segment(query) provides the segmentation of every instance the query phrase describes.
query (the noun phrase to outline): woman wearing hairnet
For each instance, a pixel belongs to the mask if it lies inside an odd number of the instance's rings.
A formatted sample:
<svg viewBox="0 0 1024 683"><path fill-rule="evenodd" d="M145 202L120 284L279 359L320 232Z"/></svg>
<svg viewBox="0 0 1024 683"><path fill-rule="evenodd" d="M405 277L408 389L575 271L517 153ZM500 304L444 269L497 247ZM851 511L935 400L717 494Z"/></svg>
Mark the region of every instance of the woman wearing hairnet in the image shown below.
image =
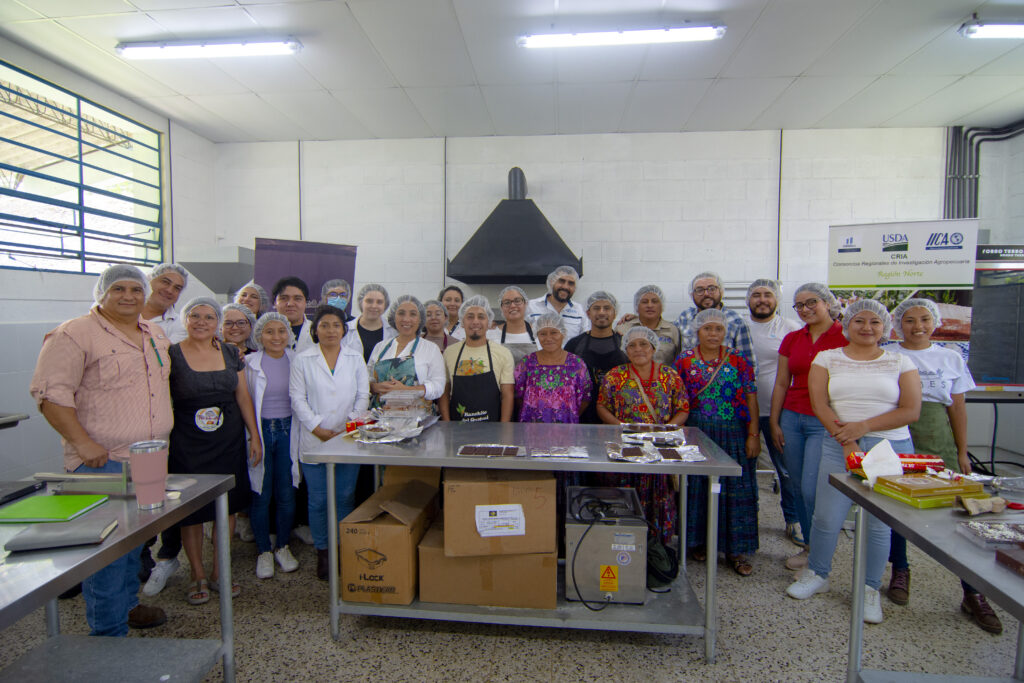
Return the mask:
<svg viewBox="0 0 1024 683"><path fill-rule="evenodd" d="M390 298L386 289L380 284L370 283L363 286L359 292L356 301L359 305L360 311L359 317L348 322L347 330L356 334L345 334L344 344L363 355L364 362L368 362L372 351L378 343L389 340L396 336L395 330L387 321L384 316L390 304Z"/></svg>
<svg viewBox="0 0 1024 683"><path fill-rule="evenodd" d="M528 355L516 365L514 372L518 422L578 423L582 412L586 407L591 397L591 381L586 366L580 358L564 350L565 327L559 314L545 314L536 319L534 327L542 349Z"/></svg>
<svg viewBox="0 0 1024 683"><path fill-rule="evenodd" d="M229 345L237 349L242 356L257 349L253 336L253 332L256 322L256 317L249 308L241 304L230 303L222 306L222 320L220 332L221 338Z"/></svg>
<svg viewBox="0 0 1024 683"><path fill-rule="evenodd" d="M514 362L518 363L541 347L536 335L536 327L531 325L525 318L528 302L528 298L524 290L517 286L508 286L499 293L499 306L505 321L501 326L488 330L486 335L488 339L499 342L512 354ZM565 331L563 326L563 336Z"/></svg>
<svg viewBox="0 0 1024 683"><path fill-rule="evenodd" d="M670 365L674 363L681 350L679 329L673 324L663 319L664 294L659 286L651 284L639 288L634 296L634 308L637 317L621 324L616 327L616 331L621 334L633 327L642 325L654 331L659 340L654 359L660 363Z"/></svg>
<svg viewBox="0 0 1024 683"><path fill-rule="evenodd" d="M754 370L744 357L724 345L727 329L727 318L721 309L709 308L699 312L692 321L699 341L697 346L681 354L674 365L683 380L690 406L689 424L699 428L742 467L741 476L723 478L718 523L718 545L737 574L748 577L753 570L749 557L758 547L756 459L760 451L757 395ZM700 562L706 561L707 499L707 476L692 477L687 499L687 547L693 560Z"/></svg>
<svg viewBox="0 0 1024 683"><path fill-rule="evenodd" d="M258 318L271 310L271 304L269 296L264 288L252 281L251 281L238 290L235 296L234 303L240 304L246 306Z"/></svg>
<svg viewBox="0 0 1024 683"><path fill-rule="evenodd" d="M914 453L914 446L907 425L918 420L921 408L921 386L919 373L911 360L902 354L880 348L879 342L887 338L891 328L891 318L884 305L872 299L863 299L850 304L842 324L850 345L820 352L814 359L808 377L808 391L814 413L828 433L822 447L807 566L786 591L792 598L805 599L828 590L832 559L842 527L852 504L850 499L829 484L829 475L846 472L845 456L852 451L867 451L883 440L888 440L896 453ZM879 623L883 620L879 589L890 546L890 529L869 513L867 517L867 552L864 603L864 622Z"/></svg>
<svg viewBox="0 0 1024 683"><path fill-rule="evenodd" d="M934 302L920 298L911 298L900 304L892 314L894 326L903 341L887 348L907 356L918 369L922 386L921 418L908 426L917 452L940 455L948 469L965 473L972 472L967 450L967 414L964 393L977 387L961 355L953 350L930 343L931 334L942 323L938 308ZM905 605L909 602L910 573L906 550L906 539L893 531L889 560L893 564L887 595L895 604ZM963 594L961 610L970 616L983 630L997 634L1002 632L1002 623L982 594L961 579Z"/></svg>
<svg viewBox="0 0 1024 683"><path fill-rule="evenodd" d="M447 379L443 358L437 346L419 337L425 315L424 306L412 295L401 295L393 302L387 314L388 324L397 331L397 336L377 344L372 350L367 366L372 408L382 407L384 396L393 391L414 390L425 392L418 403L429 414L436 414L435 401L443 394Z"/></svg>

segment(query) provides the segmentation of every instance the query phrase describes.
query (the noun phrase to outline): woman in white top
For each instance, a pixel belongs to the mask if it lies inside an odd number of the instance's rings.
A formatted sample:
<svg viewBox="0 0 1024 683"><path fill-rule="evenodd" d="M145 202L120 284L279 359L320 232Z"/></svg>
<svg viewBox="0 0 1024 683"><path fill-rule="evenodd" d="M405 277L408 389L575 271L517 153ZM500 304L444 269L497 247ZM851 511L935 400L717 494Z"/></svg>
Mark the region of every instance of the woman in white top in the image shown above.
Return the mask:
<svg viewBox="0 0 1024 683"><path fill-rule="evenodd" d="M257 425L264 456L257 464L249 466L250 487L253 493L250 514L252 531L258 550L256 574L259 579L273 578L275 557L283 572L295 571L299 566L288 546L292 531L295 512L295 490L300 484L298 457L298 428L292 428L292 414L289 391L291 361L294 356L291 346L294 342L294 335L286 316L275 312L263 314L254 326L253 339L258 350L245 356L245 375L255 411ZM271 545L269 510L272 497L276 503L276 548Z"/></svg>
<svg viewBox="0 0 1024 683"><path fill-rule="evenodd" d="M459 312L464 300L464 292L457 286L451 285L443 289L439 292L438 299L446 309L448 318L446 323L445 330L448 335L454 339L460 340L465 339L465 331L462 327L459 317Z"/></svg>
<svg viewBox="0 0 1024 683"><path fill-rule="evenodd" d="M541 347L534 330L525 317L528 298L524 290L517 286L509 286L502 290L499 295L500 308L505 320L502 325L486 332L487 339L500 343L510 351L516 364L532 353L537 352Z"/></svg>
<svg viewBox="0 0 1024 683"><path fill-rule="evenodd" d="M364 363L369 361L370 353L377 343L393 338L396 334L394 328L383 319L383 315L388 308L390 302L388 292L381 284L369 283L361 288L356 301L359 305L361 316L348 322L348 331L356 334L346 334L345 345L357 351L363 358Z"/></svg>
<svg viewBox="0 0 1024 683"><path fill-rule="evenodd" d="M932 344L930 338L937 326L942 324L937 304L929 300L912 297L904 302L893 311L894 324L903 341L890 349L908 357L918 369L922 385L922 405L920 419L909 427L917 452L941 456L948 469L971 473L967 450L967 414L964 393L977 387L961 355L953 350ZM906 539L893 531L889 560L892 564L892 573L887 595L893 603L904 605L909 601L910 573L906 550ZM997 634L1002 633L1002 624L984 596L961 579L963 594L961 610L970 616L984 630Z"/></svg>
<svg viewBox="0 0 1024 683"><path fill-rule="evenodd" d="M291 364L289 390L293 415L299 424L299 448L302 474L307 483L309 522L317 554L317 577L327 580L327 500L326 465L303 462L301 455L344 432L349 419L366 411L369 398L368 378L365 363L358 351L342 343L346 333L344 312L332 306L321 306L316 310L311 326L311 335L315 345L295 356ZM338 518L342 519L353 509L354 495L359 465L335 465L336 502Z"/></svg>
<svg viewBox="0 0 1024 683"><path fill-rule="evenodd" d="M392 391L403 390L419 390L424 392L423 401L425 410L433 412L435 400L443 394L446 381L446 371L442 355L437 345L417 336L425 317L424 306L412 295L402 295L393 302L387 314L387 322L397 331L397 336L379 343L373 348L367 366L373 407L381 406L381 398Z"/></svg>
<svg viewBox="0 0 1024 683"><path fill-rule="evenodd" d="M829 589L828 576L839 535L851 504L851 500L829 484L829 474L845 472L845 455L853 451L866 451L887 438L896 452L913 453L914 448L907 425L920 416L921 388L918 372L913 363L903 355L880 348L879 342L887 338L891 328L891 318L882 303L869 299L862 299L850 305L843 320L844 331L849 341L848 346L819 352L813 361L808 376L808 390L813 411L831 437L824 440L819 469L807 567L786 591L792 598L805 599ZM878 589L889 553L890 529L868 514L868 533L864 622L880 623L883 617Z"/></svg>
<svg viewBox="0 0 1024 683"><path fill-rule="evenodd" d="M438 300L429 300L423 303L425 316L422 337L434 343L442 353L453 341L446 332L447 312L443 305Z"/></svg>

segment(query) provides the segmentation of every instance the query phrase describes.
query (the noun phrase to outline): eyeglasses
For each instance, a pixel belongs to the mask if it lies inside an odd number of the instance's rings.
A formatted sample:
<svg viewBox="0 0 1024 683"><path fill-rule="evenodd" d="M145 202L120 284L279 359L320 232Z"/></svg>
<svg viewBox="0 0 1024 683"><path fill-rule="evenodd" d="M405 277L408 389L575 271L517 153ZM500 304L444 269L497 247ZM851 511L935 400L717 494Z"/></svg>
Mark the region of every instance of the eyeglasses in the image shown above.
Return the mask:
<svg viewBox="0 0 1024 683"><path fill-rule="evenodd" d="M809 310L817 306L822 300L815 298L809 298L803 302L799 302L795 303L792 307L795 311L799 312L805 308Z"/></svg>
<svg viewBox="0 0 1024 683"><path fill-rule="evenodd" d="M223 328L241 328L250 326L248 320L242 319L244 320L232 321L223 321Z"/></svg>
<svg viewBox="0 0 1024 683"><path fill-rule="evenodd" d="M711 285L706 287L697 287L693 289L693 294L700 296L706 293L711 294L715 294L719 292L720 288L715 285Z"/></svg>
<svg viewBox="0 0 1024 683"><path fill-rule="evenodd" d="M506 300L502 300L500 303L501 307L520 306L524 304L525 300L522 298L516 298L514 299Z"/></svg>

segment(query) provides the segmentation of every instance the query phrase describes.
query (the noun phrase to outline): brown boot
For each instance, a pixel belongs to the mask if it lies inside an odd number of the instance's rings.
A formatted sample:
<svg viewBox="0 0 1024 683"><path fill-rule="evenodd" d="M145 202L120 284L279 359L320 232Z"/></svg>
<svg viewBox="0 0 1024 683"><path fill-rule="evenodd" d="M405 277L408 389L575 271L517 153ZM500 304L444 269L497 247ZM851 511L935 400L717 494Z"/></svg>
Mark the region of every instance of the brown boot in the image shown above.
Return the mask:
<svg viewBox="0 0 1024 683"><path fill-rule="evenodd" d="M128 619L128 626L134 629L145 629L160 626L166 622L166 617L165 612L161 608L139 604L129 612Z"/></svg>
<svg viewBox="0 0 1024 683"><path fill-rule="evenodd" d="M909 568L903 569L894 569L892 570L890 583L887 591L887 595L892 602L899 605L906 605L909 601L909 593L910 575Z"/></svg>
<svg viewBox="0 0 1024 683"><path fill-rule="evenodd" d="M965 593L961 606L961 611L970 615L979 627L988 632L998 635L1002 633L1003 627L998 617L995 613L982 594L975 592L973 593Z"/></svg>
<svg viewBox="0 0 1024 683"><path fill-rule="evenodd" d="M317 566L316 570L317 578L324 581L328 580L329 574L329 564L328 549L317 549Z"/></svg>

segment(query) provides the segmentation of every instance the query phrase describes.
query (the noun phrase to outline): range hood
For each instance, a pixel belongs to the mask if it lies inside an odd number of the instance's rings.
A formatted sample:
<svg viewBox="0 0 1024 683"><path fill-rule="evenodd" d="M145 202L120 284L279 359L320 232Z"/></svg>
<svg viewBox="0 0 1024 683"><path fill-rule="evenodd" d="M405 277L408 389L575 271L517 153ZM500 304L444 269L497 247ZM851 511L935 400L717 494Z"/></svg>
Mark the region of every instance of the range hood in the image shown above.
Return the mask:
<svg viewBox="0 0 1024 683"><path fill-rule="evenodd" d="M453 259L448 260L447 277L469 284L546 284L548 274L559 266L570 265L583 276L582 260L574 255L533 201L526 198L526 180L522 170L515 166L508 174L509 198L501 201Z"/></svg>

